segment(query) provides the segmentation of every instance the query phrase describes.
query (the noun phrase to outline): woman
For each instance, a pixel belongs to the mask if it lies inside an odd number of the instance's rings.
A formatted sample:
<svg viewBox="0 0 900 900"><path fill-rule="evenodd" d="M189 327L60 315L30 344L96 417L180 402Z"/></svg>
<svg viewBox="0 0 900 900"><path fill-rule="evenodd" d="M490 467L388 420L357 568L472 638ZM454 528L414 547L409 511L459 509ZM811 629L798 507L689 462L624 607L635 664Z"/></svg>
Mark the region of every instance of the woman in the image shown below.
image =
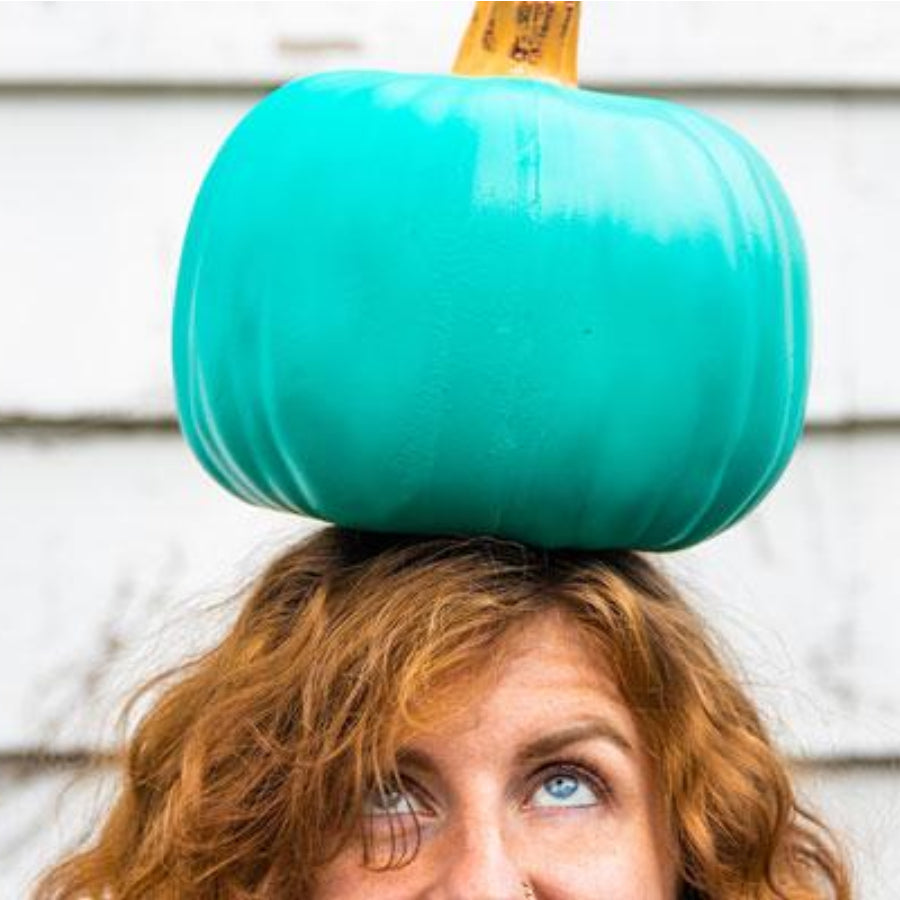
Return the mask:
<svg viewBox="0 0 900 900"><path fill-rule="evenodd" d="M233 629L216 648L185 665L139 724L124 754L121 790L94 844L45 874L33 898L282 898L394 900L818 900L851 898L847 869L825 826L797 804L787 770L751 702L722 661L696 614L650 557L633 551L548 551L493 537L379 535L329 526L305 538L272 561L251 588Z"/></svg>

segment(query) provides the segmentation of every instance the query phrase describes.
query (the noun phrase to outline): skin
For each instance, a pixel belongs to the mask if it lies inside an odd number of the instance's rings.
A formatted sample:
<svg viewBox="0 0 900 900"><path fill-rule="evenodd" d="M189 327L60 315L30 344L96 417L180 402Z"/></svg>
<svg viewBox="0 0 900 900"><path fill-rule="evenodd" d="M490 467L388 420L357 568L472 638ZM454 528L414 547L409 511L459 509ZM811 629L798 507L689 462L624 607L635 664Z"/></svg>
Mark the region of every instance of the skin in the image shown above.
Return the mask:
<svg viewBox="0 0 900 900"><path fill-rule="evenodd" d="M468 707L439 722L435 728L412 737L404 746L419 756L399 766L405 783L400 791L385 796L373 793L366 812L377 842L387 854L390 844L387 811L392 809L414 845L415 827L412 812L417 811L422 829L418 852L412 863L394 871L376 872L363 868L360 843L350 845L325 869L313 900L525 900L676 900L678 882L649 759L641 746L635 721L605 673L578 643L573 626L555 613L545 613L509 638L507 663ZM517 761L517 751L531 743L590 721L600 722L599 731L525 761ZM589 777L547 765L573 759L595 770L606 786L593 787Z"/></svg>

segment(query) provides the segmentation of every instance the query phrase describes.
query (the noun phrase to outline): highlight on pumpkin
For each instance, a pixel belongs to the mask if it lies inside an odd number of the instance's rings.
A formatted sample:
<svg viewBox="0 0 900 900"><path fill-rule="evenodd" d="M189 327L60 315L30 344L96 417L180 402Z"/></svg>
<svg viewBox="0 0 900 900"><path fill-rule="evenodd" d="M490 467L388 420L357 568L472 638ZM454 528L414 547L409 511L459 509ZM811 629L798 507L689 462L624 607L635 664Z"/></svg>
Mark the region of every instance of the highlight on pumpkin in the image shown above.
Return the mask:
<svg viewBox="0 0 900 900"><path fill-rule="evenodd" d="M577 49L581 2L477 2L473 15L458 52L453 68L454 74L477 76L520 76L551 81L577 87Z"/></svg>

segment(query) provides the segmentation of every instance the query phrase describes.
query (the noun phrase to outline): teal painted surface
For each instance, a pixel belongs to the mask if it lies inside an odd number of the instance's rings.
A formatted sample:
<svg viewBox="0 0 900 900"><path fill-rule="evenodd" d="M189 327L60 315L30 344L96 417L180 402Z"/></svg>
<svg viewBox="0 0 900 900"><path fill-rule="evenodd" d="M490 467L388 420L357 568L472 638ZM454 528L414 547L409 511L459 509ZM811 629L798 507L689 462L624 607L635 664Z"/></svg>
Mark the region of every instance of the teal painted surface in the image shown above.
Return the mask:
<svg viewBox="0 0 900 900"><path fill-rule="evenodd" d="M808 284L803 240L788 200L768 164L746 140L710 117L665 100L590 92L522 78L483 78L363 70L326 72L288 83L255 106L225 140L199 192L184 244L174 309L172 350L178 415L184 437L209 475L249 503L295 511L347 526L400 532L496 534L550 547L677 549L703 540L742 518L767 494L787 466L802 428L810 367Z"/></svg>

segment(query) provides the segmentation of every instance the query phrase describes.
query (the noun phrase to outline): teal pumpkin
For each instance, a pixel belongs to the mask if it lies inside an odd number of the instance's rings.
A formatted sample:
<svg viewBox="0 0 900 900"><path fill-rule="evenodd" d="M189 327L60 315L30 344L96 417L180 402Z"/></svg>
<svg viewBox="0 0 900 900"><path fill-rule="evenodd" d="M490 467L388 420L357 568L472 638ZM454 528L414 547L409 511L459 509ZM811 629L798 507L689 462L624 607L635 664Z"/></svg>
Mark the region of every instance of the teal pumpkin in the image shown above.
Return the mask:
<svg viewBox="0 0 900 900"><path fill-rule="evenodd" d="M554 547L678 550L721 532L759 504L787 466L802 428L810 365L807 275L801 234L786 195L769 165L745 139L706 114L660 99L595 92L535 79L356 70L326 72L289 82L252 108L223 144L199 192L185 239L175 301L172 348L178 419L185 439L208 474L246 502L374 531L491 534Z"/></svg>

